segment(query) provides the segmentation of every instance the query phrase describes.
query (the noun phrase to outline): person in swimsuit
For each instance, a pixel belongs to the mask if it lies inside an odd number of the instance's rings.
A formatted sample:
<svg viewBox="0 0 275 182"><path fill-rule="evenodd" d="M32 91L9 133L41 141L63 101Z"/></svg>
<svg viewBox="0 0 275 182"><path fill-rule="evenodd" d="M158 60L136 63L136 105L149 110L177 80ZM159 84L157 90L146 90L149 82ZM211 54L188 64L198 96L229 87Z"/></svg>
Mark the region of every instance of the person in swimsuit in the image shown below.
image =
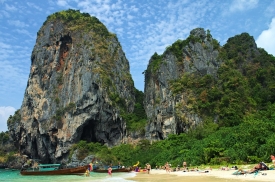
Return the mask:
<svg viewBox="0 0 275 182"><path fill-rule="evenodd" d="M184 170L186 170L187 166L187 164L184 160L183 165Z"/></svg>
<svg viewBox="0 0 275 182"><path fill-rule="evenodd" d="M168 162L166 162L165 166L166 172L170 173L170 167Z"/></svg>
<svg viewBox="0 0 275 182"><path fill-rule="evenodd" d="M88 168L85 173L86 178L87 177L90 176L90 172Z"/></svg>
<svg viewBox="0 0 275 182"><path fill-rule="evenodd" d="M146 167L148 174L150 174L151 166L148 162L146 165Z"/></svg>
<svg viewBox="0 0 275 182"><path fill-rule="evenodd" d="M111 166L109 166L108 171L108 175L111 176L112 176L112 170Z"/></svg>

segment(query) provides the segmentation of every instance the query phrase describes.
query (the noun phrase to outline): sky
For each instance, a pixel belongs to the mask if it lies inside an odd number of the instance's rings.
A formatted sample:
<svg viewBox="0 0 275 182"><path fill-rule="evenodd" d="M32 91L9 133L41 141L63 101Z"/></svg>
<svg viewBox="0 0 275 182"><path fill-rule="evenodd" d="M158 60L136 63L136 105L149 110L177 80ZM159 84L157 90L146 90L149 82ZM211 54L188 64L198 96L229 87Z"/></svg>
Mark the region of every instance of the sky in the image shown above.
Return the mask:
<svg viewBox="0 0 275 182"><path fill-rule="evenodd" d="M256 42L258 47L264 48L269 54L275 55L275 0L161 0L38 0L0 0L0 109L0 131L7 131L7 121L8 117L21 107L25 91L30 70L31 59L31 54L35 44L37 33L49 15L62 10L73 9L84 12L96 17L107 27L109 31L116 34L120 42L130 64L130 70L136 89L144 91L144 76L142 73L147 67L150 57L156 52L161 55L167 47L179 39L184 40L189 36L191 30L198 27L210 30L213 37L219 41L223 46L229 38L242 33L246 32L253 36Z"/></svg>

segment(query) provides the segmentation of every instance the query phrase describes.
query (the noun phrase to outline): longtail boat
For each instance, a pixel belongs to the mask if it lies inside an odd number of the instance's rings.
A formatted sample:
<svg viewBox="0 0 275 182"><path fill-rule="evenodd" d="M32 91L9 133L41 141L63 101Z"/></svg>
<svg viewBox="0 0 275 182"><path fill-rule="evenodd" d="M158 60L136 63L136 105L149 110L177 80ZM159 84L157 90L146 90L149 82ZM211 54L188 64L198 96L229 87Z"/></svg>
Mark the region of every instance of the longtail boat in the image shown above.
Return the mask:
<svg viewBox="0 0 275 182"><path fill-rule="evenodd" d="M38 168L26 169L22 169L20 172L21 175L83 175L86 171L88 169L89 165L82 166L78 167L72 168L59 169L60 164L42 164L38 165Z"/></svg>
<svg viewBox="0 0 275 182"><path fill-rule="evenodd" d="M128 168L120 168L118 169L112 169L112 173L121 172L131 172L132 170ZM108 173L108 170L106 169L96 169L91 172L104 173Z"/></svg>

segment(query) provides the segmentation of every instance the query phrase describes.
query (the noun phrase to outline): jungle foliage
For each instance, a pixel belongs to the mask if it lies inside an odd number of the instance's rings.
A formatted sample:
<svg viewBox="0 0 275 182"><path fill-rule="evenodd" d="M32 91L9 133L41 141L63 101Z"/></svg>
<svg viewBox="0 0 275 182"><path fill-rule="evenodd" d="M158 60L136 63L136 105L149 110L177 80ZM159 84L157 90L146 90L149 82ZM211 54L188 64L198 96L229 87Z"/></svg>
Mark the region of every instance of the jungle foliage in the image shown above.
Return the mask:
<svg viewBox="0 0 275 182"><path fill-rule="evenodd" d="M20 111L18 108L17 112L16 110L13 116L11 114L9 117L7 121L8 126L10 124L16 123L14 122L19 121L21 120L21 118Z"/></svg>
<svg viewBox="0 0 275 182"><path fill-rule="evenodd" d="M5 132L1 132L0 135L0 163L4 164L10 161L14 158L14 154L16 153L16 150L12 143L10 142L9 137L9 132L7 131Z"/></svg>
<svg viewBox="0 0 275 182"><path fill-rule="evenodd" d="M215 132L208 133L208 128L202 129L198 127L187 133L182 133L179 135L171 135L165 140L153 142L152 144L147 140L140 140L137 145L123 144L112 148L108 148L97 143L87 143L83 141L75 145L73 149L79 148L83 151L86 151L86 155L93 154L104 163L109 164L116 164L120 161L123 165L132 166L138 161L140 162L140 166L143 167L148 161L153 167L163 165L168 161L173 166L182 165L182 161L187 161L188 166L192 166L204 164L211 165L221 165L234 164L238 165L251 163L252 164L257 163L261 161L270 162L270 154L274 153L275 137L274 130L275 132L275 104L268 106L266 111L260 111L245 117L242 123L237 126L229 127L221 127Z"/></svg>
<svg viewBox="0 0 275 182"><path fill-rule="evenodd" d="M13 143L10 139L10 135L8 131L4 132L1 132L0 135L0 163L4 164L12 160L13 160L14 156L15 152L16 154L16 149ZM9 117L7 121L7 126L12 125L21 120L20 109L16 110L13 116L11 114Z"/></svg>
<svg viewBox="0 0 275 182"><path fill-rule="evenodd" d="M6 143L9 139L9 136L8 132L1 132L0 135L0 145L2 145Z"/></svg>
<svg viewBox="0 0 275 182"><path fill-rule="evenodd" d="M147 120L147 119L143 104L144 93L143 92L136 89L135 90L135 97L136 101L135 102L134 109L133 113L122 113L122 116L124 120L125 118L127 125L127 129L130 131L139 131L139 132L144 134L145 132L145 128Z"/></svg>

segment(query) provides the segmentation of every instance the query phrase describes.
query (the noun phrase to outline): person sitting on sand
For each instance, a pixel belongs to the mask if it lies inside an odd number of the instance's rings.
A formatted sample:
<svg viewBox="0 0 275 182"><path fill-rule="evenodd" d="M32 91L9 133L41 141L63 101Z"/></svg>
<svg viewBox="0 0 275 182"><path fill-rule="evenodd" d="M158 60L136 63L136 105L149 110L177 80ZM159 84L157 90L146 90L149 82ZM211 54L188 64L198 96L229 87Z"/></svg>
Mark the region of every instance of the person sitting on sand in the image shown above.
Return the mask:
<svg viewBox="0 0 275 182"><path fill-rule="evenodd" d="M229 169L228 165L225 167L221 167L221 170L225 170L228 171Z"/></svg>

